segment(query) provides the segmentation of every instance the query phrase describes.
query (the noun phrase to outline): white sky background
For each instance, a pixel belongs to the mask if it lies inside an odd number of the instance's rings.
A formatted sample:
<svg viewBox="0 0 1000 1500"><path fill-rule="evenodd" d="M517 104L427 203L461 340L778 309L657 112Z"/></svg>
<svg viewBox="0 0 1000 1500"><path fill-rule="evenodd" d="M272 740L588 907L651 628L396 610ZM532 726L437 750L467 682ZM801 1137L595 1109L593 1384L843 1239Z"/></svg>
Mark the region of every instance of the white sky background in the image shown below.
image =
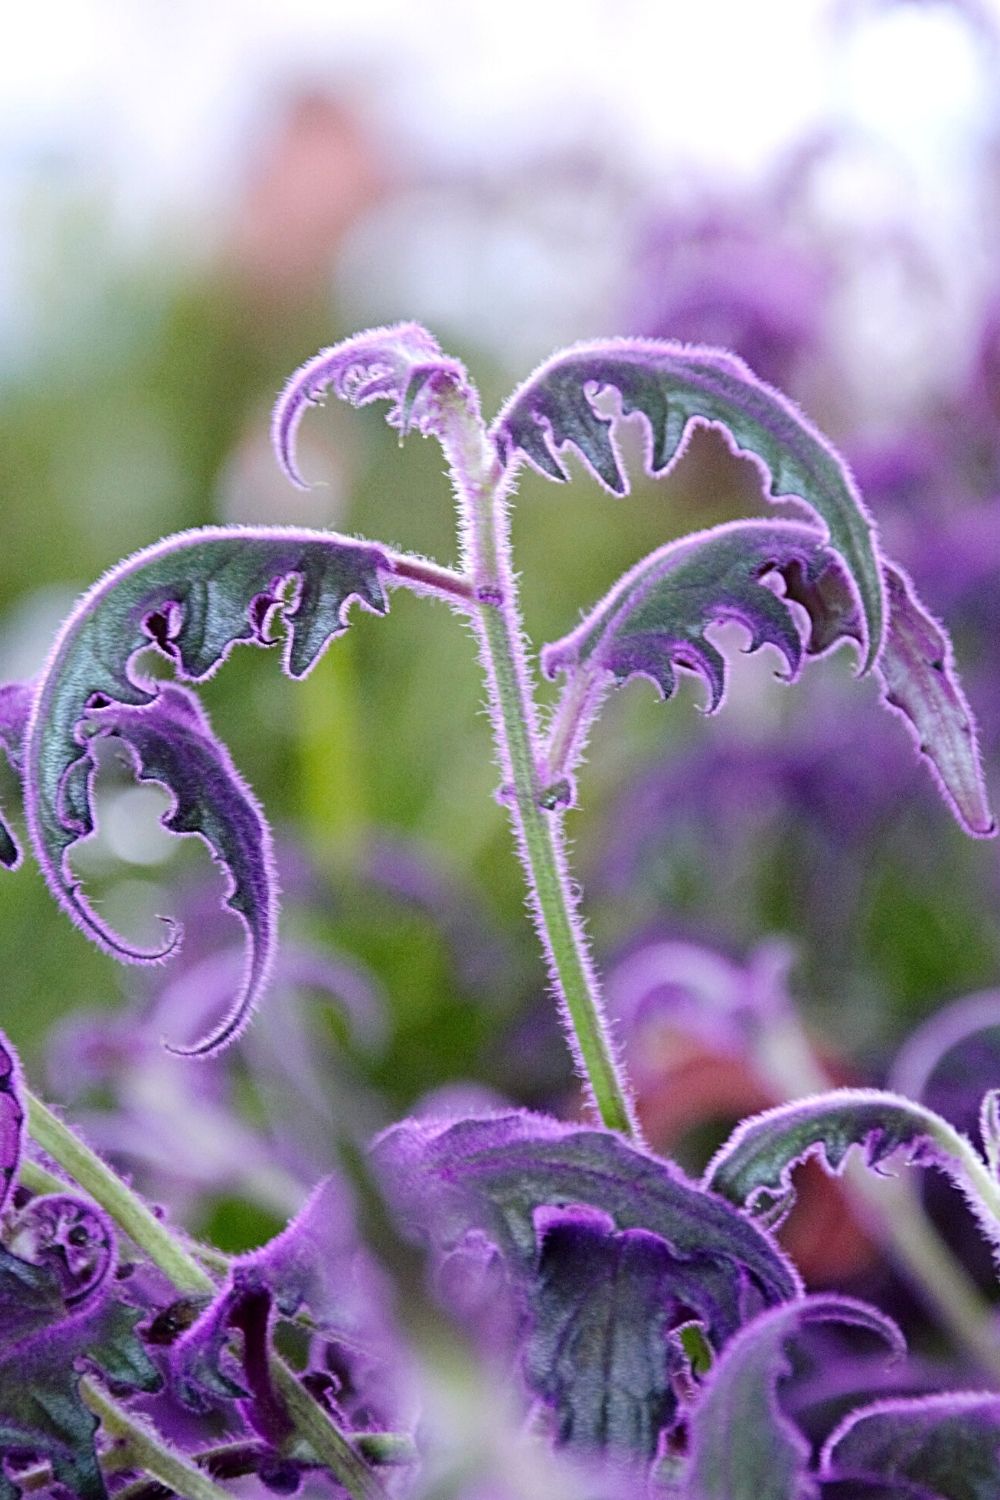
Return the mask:
<svg viewBox="0 0 1000 1500"><path fill-rule="evenodd" d="M199 225L211 226L213 200L232 183L246 129L260 119L261 104L286 81L364 82L371 115L400 152L433 167L514 161L546 135L565 141L592 127L654 188L682 173L753 180L778 150L824 122L848 120L885 142L905 163L909 189L899 210L919 215L945 253L954 228L976 213L969 176L970 148L1000 116L1000 66L987 67L945 5L868 6L869 20L851 33L833 24L853 0L358 0L55 0L26 6L7 0L0 57L0 336L17 312L20 266L31 249L17 242L17 211L26 184L88 183L104 194L124 244L149 242L179 223L196 242ZM848 182L842 207L847 216L863 213L864 183ZM977 4L1000 24L1000 0L963 0Z"/></svg>
<svg viewBox="0 0 1000 1500"><path fill-rule="evenodd" d="M441 153L469 158L537 132L539 114L595 112L653 172L677 154L750 172L776 148L833 111L885 131L918 154L947 145L947 138L974 111L981 88L969 45L943 6L905 6L868 22L862 43L835 47L831 0L697 0L416 0L93 0L46 0L45 5L5 5L0 72L0 154L7 165L46 150L92 155L137 202L181 199L212 186L236 122L268 83L298 72L371 75L375 110ZM983 1L1000 22L1000 0Z"/></svg>

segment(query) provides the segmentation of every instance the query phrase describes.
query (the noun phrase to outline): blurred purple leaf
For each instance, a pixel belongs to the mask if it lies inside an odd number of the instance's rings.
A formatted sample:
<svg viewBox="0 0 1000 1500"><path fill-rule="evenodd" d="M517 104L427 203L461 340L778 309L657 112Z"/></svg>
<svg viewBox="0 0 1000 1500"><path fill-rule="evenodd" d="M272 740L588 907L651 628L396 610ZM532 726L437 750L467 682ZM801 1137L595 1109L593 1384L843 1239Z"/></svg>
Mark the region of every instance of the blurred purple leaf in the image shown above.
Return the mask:
<svg viewBox="0 0 1000 1500"><path fill-rule="evenodd" d="M960 1392L878 1402L849 1415L826 1443L822 1456L823 1472L833 1478L910 1483L941 1500L995 1500L1000 1490L1000 1397L995 1393Z"/></svg>
<svg viewBox="0 0 1000 1500"><path fill-rule="evenodd" d="M314 1326L327 1335L355 1335L358 1328L352 1264L356 1243L353 1216L341 1187L330 1178L319 1184L298 1215L281 1234L260 1249L238 1257L231 1264L227 1280L194 1324L184 1332L171 1351L171 1367L179 1399L199 1411L216 1401L236 1399L256 1431L277 1448L293 1429L282 1401L272 1382L268 1357L275 1317L291 1317L304 1306L309 1308ZM238 1364L227 1350L231 1331L242 1335L242 1351Z"/></svg>
<svg viewBox="0 0 1000 1500"><path fill-rule="evenodd" d="M793 1268L774 1243L722 1200L699 1189L675 1166L631 1145L613 1132L562 1123L550 1117L525 1111L463 1120L442 1126L411 1119L388 1129L375 1144L376 1163L385 1170L402 1216L443 1248L451 1248L470 1231L484 1231L511 1264L533 1269L537 1262L535 1209L580 1204L608 1214L617 1230L643 1229L663 1237L677 1257L717 1263L737 1284L745 1280L767 1304L796 1296L800 1286ZM740 1320L734 1308L731 1327Z"/></svg>
<svg viewBox="0 0 1000 1500"><path fill-rule="evenodd" d="M808 1472L809 1445L780 1407L779 1384L791 1371L787 1347L809 1323L831 1321L855 1325L883 1339L897 1357L906 1352L902 1336L890 1319L866 1304L838 1295L812 1296L763 1312L737 1334L720 1356L690 1416L690 1459L683 1500L816 1500L818 1485Z"/></svg>
<svg viewBox="0 0 1000 1500"><path fill-rule="evenodd" d="M609 388L619 392L621 416L641 415L647 427L647 469L653 475L667 474L682 455L690 429L701 424L720 427L736 453L754 459L771 499L796 499L819 518L857 593L865 626L864 669L872 667L882 644L886 607L873 525L846 466L829 443L787 398L758 379L739 358L719 350L664 341L624 339L575 345L546 361L513 393L490 429L503 461L508 464L522 458L551 479L568 479L559 454L568 445L574 446L596 477L614 493L625 494L628 486L613 434L614 419L599 414L591 397Z"/></svg>

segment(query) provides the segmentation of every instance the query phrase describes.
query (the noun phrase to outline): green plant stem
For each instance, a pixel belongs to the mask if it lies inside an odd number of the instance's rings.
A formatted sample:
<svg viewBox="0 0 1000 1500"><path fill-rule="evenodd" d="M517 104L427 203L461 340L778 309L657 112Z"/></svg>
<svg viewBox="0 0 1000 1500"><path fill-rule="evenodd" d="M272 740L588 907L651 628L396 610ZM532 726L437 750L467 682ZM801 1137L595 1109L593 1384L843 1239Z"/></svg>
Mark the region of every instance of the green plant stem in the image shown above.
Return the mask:
<svg viewBox="0 0 1000 1500"><path fill-rule="evenodd" d="M456 490L462 530L463 569L474 582L479 630L501 766L509 770L510 785L502 789L513 819L539 933L555 989L565 1005L570 1044L602 1123L636 1140L640 1135L630 1091L604 1016L597 983L574 904L564 860L561 809L546 802L548 790L539 771L537 712L524 654L518 592L511 562L504 470L477 417L458 399L448 412L442 441Z"/></svg>
<svg viewBox="0 0 1000 1500"><path fill-rule="evenodd" d="M597 993L596 981L571 906L557 833L561 815L539 806L542 795L518 682L508 621L499 610L485 605L481 610L482 631L490 659L493 694L512 780L510 799L541 936L554 979L565 1002L586 1079L603 1125L637 1139L638 1128L628 1089L618 1064Z"/></svg>
<svg viewBox="0 0 1000 1500"><path fill-rule="evenodd" d="M29 1091L25 1091L28 1113L28 1129L35 1143L111 1216L118 1225L182 1293L212 1296L217 1285L195 1256L110 1167ZM298 1436L317 1463L325 1466L353 1500L385 1500L384 1487L299 1381L293 1370L278 1355L271 1355L271 1379L284 1400ZM212 1485L212 1495L217 1498L225 1493ZM176 1456L163 1449L164 1463Z"/></svg>

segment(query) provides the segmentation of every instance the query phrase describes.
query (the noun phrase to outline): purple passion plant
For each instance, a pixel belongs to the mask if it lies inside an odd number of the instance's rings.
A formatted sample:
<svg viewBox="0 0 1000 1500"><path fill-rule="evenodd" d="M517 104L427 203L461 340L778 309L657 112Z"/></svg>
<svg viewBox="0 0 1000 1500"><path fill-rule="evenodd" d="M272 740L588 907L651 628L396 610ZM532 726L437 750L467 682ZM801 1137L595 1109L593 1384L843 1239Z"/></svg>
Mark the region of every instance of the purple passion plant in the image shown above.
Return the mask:
<svg viewBox="0 0 1000 1500"><path fill-rule="evenodd" d="M996 1095L983 1110L985 1156L930 1108L878 1090L822 1093L744 1123L697 1183L643 1146L628 1079L606 1017L568 869L563 832L588 734L611 689L643 676L669 699L681 671L704 679L711 714L724 703L727 668L708 628L732 620L747 629L750 650L775 646L791 682L807 660L849 640L910 732L958 821L974 837L993 834L973 726L943 629L927 615L905 574L881 555L873 522L835 449L789 401L724 351L649 339L583 343L548 360L512 395L489 427L465 369L414 324L369 331L316 355L295 374L277 403L272 433L280 464L295 484L298 424L328 390L358 407L384 399L401 441L412 430L440 442L454 486L460 532L457 568L337 533L280 527L206 528L168 537L117 565L86 593L61 629L38 681L0 689L0 742L22 782L30 841L54 897L92 940L127 963L159 963L178 949L181 933L171 922L158 948L135 948L100 917L70 866L74 847L94 831L98 743L120 740L139 778L169 791L168 830L202 838L227 874L226 901L246 931L244 972L199 1041L171 1050L206 1058L240 1038L275 969L277 891L269 825L190 687L216 672L237 644L280 648L288 676L302 678L347 625L351 604L385 615L397 587L443 601L474 628L485 673L501 781L554 994L594 1121L577 1125L519 1111L395 1125L377 1142L362 1193L426 1246L439 1294L458 1326L491 1331L490 1365L532 1421L534 1481L504 1473L495 1493L528 1494L568 1456L584 1465L570 1492L665 1494L685 1500L799 1500L812 1496L977 1497L1000 1491L999 1401L991 1393L950 1393L861 1404L816 1452L783 1405L797 1346L817 1324L840 1324L902 1355L901 1334L881 1312L846 1296L812 1296L770 1233L793 1199L792 1166L809 1155L838 1172L854 1145L871 1169L897 1159L939 1167L966 1195L995 1254L1000 1241ZM384 1284L363 1260L344 1191L326 1179L278 1240L235 1260L186 1241L25 1088L10 1046L0 1051L0 1298L0 1500L53 1484L95 1500L128 1475L126 1494L220 1500L223 1479L248 1475L281 1494L309 1477L355 1497L440 1493L441 1461L372 1381L401 1362L384 1317ZM640 561L539 661L561 688L552 711L537 706L510 547L510 501L523 466L564 482L571 451L613 496L629 491L616 428L632 419L643 429L648 474L667 475L696 425L712 425L757 466L767 499L794 502L798 514L733 522L672 541ZM172 664L175 681L154 680L142 667L150 650ZM294 1360L277 1350L277 1326L299 1327ZM12 833L1 829L0 858L12 868L21 858ZM198 1413L215 1414L214 1438L198 1437ZM447 1493L484 1493L453 1475ZM132 1392L148 1393L143 1417L127 1405Z"/></svg>

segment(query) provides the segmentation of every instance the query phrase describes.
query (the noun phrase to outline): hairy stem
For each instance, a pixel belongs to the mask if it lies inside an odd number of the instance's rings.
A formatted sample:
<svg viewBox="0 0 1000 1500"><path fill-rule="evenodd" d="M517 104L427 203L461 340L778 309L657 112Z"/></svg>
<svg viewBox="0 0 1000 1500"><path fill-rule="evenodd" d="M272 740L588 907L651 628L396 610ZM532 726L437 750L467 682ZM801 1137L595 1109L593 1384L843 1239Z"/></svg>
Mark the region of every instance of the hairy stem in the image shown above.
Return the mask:
<svg viewBox="0 0 1000 1500"><path fill-rule="evenodd" d="M637 1140L639 1132L630 1091L610 1034L566 869L560 807L539 770L537 712L525 657L517 587L511 564L504 471L479 422L458 402L451 409L442 441L454 481L460 511L465 570L473 580L477 607L475 618L481 642L495 732L505 783L501 793L510 810L536 922L554 988L563 1005L570 1046L603 1124Z"/></svg>
<svg viewBox="0 0 1000 1500"><path fill-rule="evenodd" d="M29 1131L35 1143L90 1195L180 1291L198 1295L214 1295L217 1284L182 1242L105 1162L32 1094L26 1091ZM304 1387L292 1369L277 1355L271 1354L271 1377L286 1405L298 1438L318 1464L324 1465L353 1500L386 1500L381 1483ZM177 1456L163 1449L164 1462ZM213 1485L210 1492L216 1497L224 1493Z"/></svg>

